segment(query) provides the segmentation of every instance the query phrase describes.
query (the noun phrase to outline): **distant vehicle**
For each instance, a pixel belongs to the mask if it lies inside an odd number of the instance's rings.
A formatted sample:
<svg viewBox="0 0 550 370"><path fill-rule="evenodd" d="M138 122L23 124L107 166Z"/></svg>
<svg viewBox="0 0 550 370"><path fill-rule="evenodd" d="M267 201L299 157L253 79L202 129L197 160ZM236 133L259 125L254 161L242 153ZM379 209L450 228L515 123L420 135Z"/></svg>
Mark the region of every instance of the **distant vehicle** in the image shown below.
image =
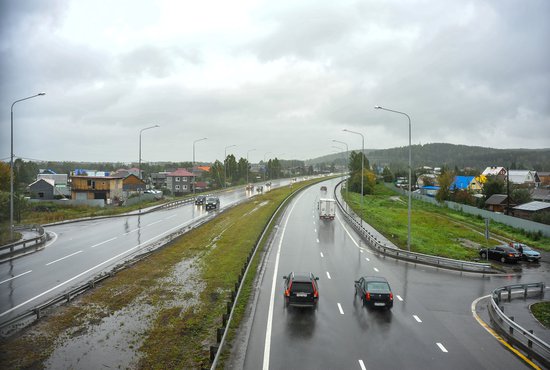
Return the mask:
<svg viewBox="0 0 550 370"><path fill-rule="evenodd" d="M388 282L384 277L374 276L365 276L355 281L355 294L362 298L363 306L372 307L384 307L390 310L393 306L393 294L390 286Z"/></svg>
<svg viewBox="0 0 550 370"><path fill-rule="evenodd" d="M256 190L258 192L263 192L263 186L258 186Z"/></svg>
<svg viewBox="0 0 550 370"><path fill-rule="evenodd" d="M200 195L195 198L195 205L204 205L206 201L206 196L202 195Z"/></svg>
<svg viewBox="0 0 550 370"><path fill-rule="evenodd" d="M518 251L511 247L506 245L501 245L490 248L484 248L479 251L479 254L482 259L486 259L487 258L497 260L503 263L508 262L515 263L519 261L521 257Z"/></svg>
<svg viewBox="0 0 550 370"><path fill-rule="evenodd" d="M248 191L252 191L254 189L254 185L253 184L249 184L246 186L246 190Z"/></svg>
<svg viewBox="0 0 550 370"><path fill-rule="evenodd" d="M219 209L220 205L220 201L218 197L214 197L212 196L206 198L205 207L206 210Z"/></svg>
<svg viewBox="0 0 550 370"><path fill-rule="evenodd" d="M271 187L272 183L270 182L268 182L264 185L267 187Z"/></svg>
<svg viewBox="0 0 550 370"><path fill-rule="evenodd" d="M319 218L325 220L333 220L335 217L335 210L336 208L335 201L336 200L332 199L320 198L318 204Z"/></svg>
<svg viewBox="0 0 550 370"><path fill-rule="evenodd" d="M541 258L541 256L539 252L524 244L515 242L512 242L508 244L515 249L520 253L522 259L529 262L539 262Z"/></svg>
<svg viewBox="0 0 550 370"><path fill-rule="evenodd" d="M327 187L325 186L321 186L320 189L320 191L326 192L327 191Z"/></svg>
<svg viewBox="0 0 550 370"><path fill-rule="evenodd" d="M292 272L287 276L283 276L284 281L284 293L285 307L291 306L298 307L311 307L316 309L318 304L319 295L318 282L319 278L314 276L312 273L296 273Z"/></svg>

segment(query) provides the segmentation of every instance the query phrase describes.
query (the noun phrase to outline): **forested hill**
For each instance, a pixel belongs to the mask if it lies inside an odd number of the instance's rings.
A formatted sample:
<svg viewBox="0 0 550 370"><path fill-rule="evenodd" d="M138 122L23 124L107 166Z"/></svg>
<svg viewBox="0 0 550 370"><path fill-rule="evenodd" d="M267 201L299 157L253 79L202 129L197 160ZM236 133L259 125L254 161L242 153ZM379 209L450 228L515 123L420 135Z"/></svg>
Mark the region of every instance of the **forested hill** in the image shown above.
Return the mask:
<svg viewBox="0 0 550 370"><path fill-rule="evenodd" d="M530 169L538 171L550 171L550 149L499 149L471 146L439 143L419 145L412 145L412 157L413 167L427 166L438 167L446 166L452 169L456 167L460 169L468 167L482 170L488 166L501 166L516 169ZM406 165L408 161L408 146L381 150L373 150L366 153L371 164L386 165Z"/></svg>

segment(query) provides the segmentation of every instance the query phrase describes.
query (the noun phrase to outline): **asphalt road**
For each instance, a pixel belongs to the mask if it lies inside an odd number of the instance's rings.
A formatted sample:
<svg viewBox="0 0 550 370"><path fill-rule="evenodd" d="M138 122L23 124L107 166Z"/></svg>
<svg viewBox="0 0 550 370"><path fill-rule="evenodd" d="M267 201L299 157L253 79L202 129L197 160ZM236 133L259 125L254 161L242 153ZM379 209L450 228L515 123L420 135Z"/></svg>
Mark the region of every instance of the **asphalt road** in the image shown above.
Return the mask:
<svg viewBox="0 0 550 370"><path fill-rule="evenodd" d="M494 288L510 284L541 281L547 279L548 273L544 267L526 269L520 273L485 277L473 274L454 272L403 262L377 255L361 243L359 236L345 223L341 214L333 221L322 221L317 218L316 201L322 195L317 185L303 192L289 206L268 253L265 270L259 286L259 295L253 313L248 339L244 339L245 348L236 367L248 369L440 369L519 369L528 367L487 332L472 316L472 301L489 294ZM312 272L319 277L320 300L318 310L284 308L282 276L292 271ZM365 275L380 275L388 278L395 297L393 310L366 310L354 293L354 280ZM326 182L331 193L337 181Z"/></svg>
<svg viewBox="0 0 550 370"><path fill-rule="evenodd" d="M216 211L206 212L203 207L190 204L179 207L145 214L94 220L46 227L46 231L54 235L54 239L41 251L0 264L0 322L4 322L65 292L88 281L93 277L103 272L109 271L122 262L153 247L164 238L205 218L215 215ZM219 193L221 209L228 207L246 198L257 194L256 189L251 192L242 187ZM272 189L290 184L288 179L272 181ZM264 186L264 191L271 190Z"/></svg>

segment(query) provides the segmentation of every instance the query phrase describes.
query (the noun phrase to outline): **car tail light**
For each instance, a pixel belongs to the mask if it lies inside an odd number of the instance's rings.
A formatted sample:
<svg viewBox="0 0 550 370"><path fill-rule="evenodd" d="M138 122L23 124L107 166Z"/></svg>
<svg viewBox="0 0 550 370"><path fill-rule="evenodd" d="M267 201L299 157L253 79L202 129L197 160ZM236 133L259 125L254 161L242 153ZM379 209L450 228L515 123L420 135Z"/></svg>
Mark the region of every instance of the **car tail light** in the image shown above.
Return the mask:
<svg viewBox="0 0 550 370"><path fill-rule="evenodd" d="M509 257L514 257L515 255L516 254L510 253L509 252Z"/></svg>
<svg viewBox="0 0 550 370"><path fill-rule="evenodd" d="M292 281L290 281L288 288L285 292L285 296L289 297L290 295L290 293L292 285Z"/></svg>
<svg viewBox="0 0 550 370"><path fill-rule="evenodd" d="M366 295L366 300L370 300L370 292L367 292Z"/></svg>
<svg viewBox="0 0 550 370"><path fill-rule="evenodd" d="M391 291L389 295L390 300L393 300L393 294Z"/></svg>
<svg viewBox="0 0 550 370"><path fill-rule="evenodd" d="M312 284L313 289L314 293L314 297L317 298L318 298L318 292L314 284Z"/></svg>

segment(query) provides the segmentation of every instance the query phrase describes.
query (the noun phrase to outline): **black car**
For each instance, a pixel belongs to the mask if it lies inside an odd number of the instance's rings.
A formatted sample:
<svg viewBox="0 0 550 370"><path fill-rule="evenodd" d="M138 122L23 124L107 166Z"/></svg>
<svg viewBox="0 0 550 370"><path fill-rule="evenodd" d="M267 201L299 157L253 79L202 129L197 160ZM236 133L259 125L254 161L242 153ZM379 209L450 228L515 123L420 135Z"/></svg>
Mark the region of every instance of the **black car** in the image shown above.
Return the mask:
<svg viewBox="0 0 550 370"><path fill-rule="evenodd" d="M393 306L393 294L390 286L388 282L384 277L374 276L365 276L355 281L355 294L360 296L364 306L373 307L384 307L390 310Z"/></svg>
<svg viewBox="0 0 550 370"><path fill-rule="evenodd" d="M509 246L505 245L501 245L490 248L485 248L480 250L479 254L482 259L486 259L487 258L497 260L504 263L505 262L517 263L521 257L520 253L515 249Z"/></svg>
<svg viewBox="0 0 550 370"><path fill-rule="evenodd" d="M218 197L207 197L205 203L205 209L208 210L215 209L219 209L220 203L220 201Z"/></svg>
<svg viewBox="0 0 550 370"><path fill-rule="evenodd" d="M195 198L195 205L204 205L206 201L206 196L202 195L200 195Z"/></svg>
<svg viewBox="0 0 550 370"><path fill-rule="evenodd" d="M284 276L284 293L285 307L291 306L298 307L308 307L317 308L319 296L318 282L319 278L314 276L312 273L299 273L291 272L288 276Z"/></svg>

